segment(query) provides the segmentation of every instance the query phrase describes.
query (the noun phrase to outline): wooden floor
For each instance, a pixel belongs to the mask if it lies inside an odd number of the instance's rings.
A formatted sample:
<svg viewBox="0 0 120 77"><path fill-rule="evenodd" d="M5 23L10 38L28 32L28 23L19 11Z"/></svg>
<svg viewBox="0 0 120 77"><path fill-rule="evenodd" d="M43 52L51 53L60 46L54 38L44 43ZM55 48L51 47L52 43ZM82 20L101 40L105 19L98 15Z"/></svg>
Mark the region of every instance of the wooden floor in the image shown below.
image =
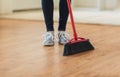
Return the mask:
<svg viewBox="0 0 120 77"><path fill-rule="evenodd" d="M42 44L42 40L43 42L42 36L45 32L45 26L44 22L40 21L32 21L18 20L0 19L0 77L120 77L120 27L116 26L100 25L94 25L76 24L77 29L79 36L85 37L90 39L91 43L95 46L95 50L90 52L86 52L66 57L62 56L62 54L63 46L58 44L56 39L56 41L55 46L49 47L44 47ZM70 23L68 23L67 30L68 34L69 32L72 37L72 32ZM57 30L57 27L58 26L55 26L55 29ZM55 23L55 25L59 24ZM56 34L57 34L57 32L56 30Z"/></svg>

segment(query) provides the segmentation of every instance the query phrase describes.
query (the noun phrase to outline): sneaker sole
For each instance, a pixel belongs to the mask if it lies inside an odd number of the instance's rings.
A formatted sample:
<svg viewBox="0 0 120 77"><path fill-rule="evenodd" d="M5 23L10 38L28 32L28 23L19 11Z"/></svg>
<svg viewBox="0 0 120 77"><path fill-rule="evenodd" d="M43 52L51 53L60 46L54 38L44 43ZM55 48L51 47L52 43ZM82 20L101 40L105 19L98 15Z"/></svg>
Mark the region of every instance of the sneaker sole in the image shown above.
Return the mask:
<svg viewBox="0 0 120 77"><path fill-rule="evenodd" d="M49 44L44 44L44 46L53 46L55 44L53 43Z"/></svg>

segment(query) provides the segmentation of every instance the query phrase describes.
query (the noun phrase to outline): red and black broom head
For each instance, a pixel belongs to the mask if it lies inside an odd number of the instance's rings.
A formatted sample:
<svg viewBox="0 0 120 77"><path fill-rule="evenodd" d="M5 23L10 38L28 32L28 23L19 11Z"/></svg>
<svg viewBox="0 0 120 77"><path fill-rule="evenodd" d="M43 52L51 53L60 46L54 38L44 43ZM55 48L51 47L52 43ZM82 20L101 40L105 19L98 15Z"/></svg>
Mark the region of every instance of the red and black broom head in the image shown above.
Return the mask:
<svg viewBox="0 0 120 77"><path fill-rule="evenodd" d="M76 54L82 52L88 51L89 50L93 50L94 48L90 42L89 39L81 38L79 38L76 40L73 39L71 40L67 43L64 45L64 49L63 56L66 56Z"/></svg>

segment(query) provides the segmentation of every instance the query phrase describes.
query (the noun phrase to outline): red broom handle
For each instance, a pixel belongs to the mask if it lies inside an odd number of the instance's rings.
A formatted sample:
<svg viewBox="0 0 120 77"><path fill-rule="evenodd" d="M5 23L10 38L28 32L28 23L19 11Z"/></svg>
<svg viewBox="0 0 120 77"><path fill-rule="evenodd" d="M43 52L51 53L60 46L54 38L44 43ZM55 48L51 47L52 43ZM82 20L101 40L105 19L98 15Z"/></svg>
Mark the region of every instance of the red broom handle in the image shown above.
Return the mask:
<svg viewBox="0 0 120 77"><path fill-rule="evenodd" d="M74 21L73 16L71 5L70 0L67 0L68 9L70 14L70 18L71 20L73 32L74 33L73 36L74 34L74 39L77 40L77 35L75 25Z"/></svg>

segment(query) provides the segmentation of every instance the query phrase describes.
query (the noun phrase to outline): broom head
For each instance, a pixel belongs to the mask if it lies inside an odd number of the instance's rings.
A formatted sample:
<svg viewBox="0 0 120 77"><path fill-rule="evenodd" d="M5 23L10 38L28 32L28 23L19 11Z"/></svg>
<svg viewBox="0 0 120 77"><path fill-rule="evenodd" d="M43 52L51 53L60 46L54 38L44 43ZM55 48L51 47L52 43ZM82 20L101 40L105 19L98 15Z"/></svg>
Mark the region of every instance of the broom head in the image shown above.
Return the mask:
<svg viewBox="0 0 120 77"><path fill-rule="evenodd" d="M73 55L74 54L86 51L91 50L95 49L94 48L90 42L89 39L81 38L80 37L78 38L76 39L78 40L72 39L67 43L64 45L63 56Z"/></svg>

